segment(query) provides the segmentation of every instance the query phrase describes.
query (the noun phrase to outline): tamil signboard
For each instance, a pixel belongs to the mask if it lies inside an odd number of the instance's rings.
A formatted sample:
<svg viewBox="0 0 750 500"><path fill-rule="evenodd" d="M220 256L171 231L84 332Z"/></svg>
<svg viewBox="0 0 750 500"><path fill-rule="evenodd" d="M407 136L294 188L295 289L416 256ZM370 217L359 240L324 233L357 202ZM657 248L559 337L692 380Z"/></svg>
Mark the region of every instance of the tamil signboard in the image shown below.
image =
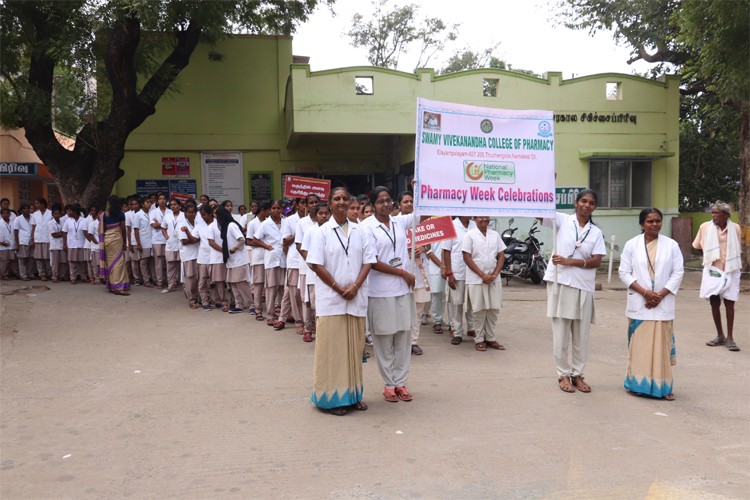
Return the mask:
<svg viewBox="0 0 750 500"><path fill-rule="evenodd" d="M311 178L286 175L284 181L284 196L290 198L302 198L310 194L316 194L322 200L327 200L330 191L331 181L325 179Z"/></svg>
<svg viewBox="0 0 750 500"><path fill-rule="evenodd" d="M197 181L193 179L180 179L176 180L154 179L140 179L136 181L136 192L139 197L145 197L158 192L166 193L169 199L173 197L180 200L182 202L190 198L197 199Z"/></svg>
<svg viewBox="0 0 750 500"><path fill-rule="evenodd" d="M190 161L189 157L161 157L162 172L162 176L167 177L190 177Z"/></svg>
<svg viewBox="0 0 750 500"><path fill-rule="evenodd" d="M556 205L557 209L570 209L574 208L575 200L578 195L582 190L587 189L586 187L556 187Z"/></svg>
<svg viewBox="0 0 750 500"><path fill-rule="evenodd" d="M26 175L33 176L37 174L37 162L0 162L0 175Z"/></svg>
<svg viewBox="0 0 750 500"><path fill-rule="evenodd" d="M421 99L417 103L417 121L415 175L417 182L415 189L415 211L420 214L443 215L464 215L548 217L555 213L555 176L553 112L541 110L509 110L479 107Z"/></svg>

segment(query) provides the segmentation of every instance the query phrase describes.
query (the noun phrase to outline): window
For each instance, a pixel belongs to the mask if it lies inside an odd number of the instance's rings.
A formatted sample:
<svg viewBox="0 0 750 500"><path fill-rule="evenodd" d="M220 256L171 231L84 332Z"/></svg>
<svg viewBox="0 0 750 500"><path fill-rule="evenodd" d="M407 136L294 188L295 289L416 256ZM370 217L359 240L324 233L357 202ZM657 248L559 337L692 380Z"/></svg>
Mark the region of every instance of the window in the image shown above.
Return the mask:
<svg viewBox="0 0 750 500"><path fill-rule="evenodd" d="M355 91L357 95L373 95L374 89L374 84L373 77L361 77L355 77Z"/></svg>
<svg viewBox="0 0 750 500"><path fill-rule="evenodd" d="M488 97L496 97L497 95L498 84L499 80L497 79L487 79L486 77L483 81L483 96Z"/></svg>
<svg viewBox="0 0 750 500"><path fill-rule="evenodd" d="M599 201L598 206L602 208L618 208L647 207L651 206L652 176L652 162L647 160L611 159L609 160L594 160L590 162L590 180L589 185L599 194Z"/></svg>
<svg viewBox="0 0 750 500"><path fill-rule="evenodd" d="M606 95L606 100L622 100L621 87L621 82L607 82L605 87Z"/></svg>

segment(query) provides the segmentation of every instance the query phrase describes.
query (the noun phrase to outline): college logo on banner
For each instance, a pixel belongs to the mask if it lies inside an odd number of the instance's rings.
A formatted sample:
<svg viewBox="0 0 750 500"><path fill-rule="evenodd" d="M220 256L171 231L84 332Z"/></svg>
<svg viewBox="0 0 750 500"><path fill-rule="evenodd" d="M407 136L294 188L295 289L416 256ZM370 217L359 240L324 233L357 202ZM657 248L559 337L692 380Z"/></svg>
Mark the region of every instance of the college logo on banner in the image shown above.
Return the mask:
<svg viewBox="0 0 750 500"><path fill-rule="evenodd" d="M421 214L440 215L467 215L548 217L555 212L555 170L553 116L552 111L534 110L509 110L479 107L420 99L417 104L417 127L415 157L415 211Z"/></svg>

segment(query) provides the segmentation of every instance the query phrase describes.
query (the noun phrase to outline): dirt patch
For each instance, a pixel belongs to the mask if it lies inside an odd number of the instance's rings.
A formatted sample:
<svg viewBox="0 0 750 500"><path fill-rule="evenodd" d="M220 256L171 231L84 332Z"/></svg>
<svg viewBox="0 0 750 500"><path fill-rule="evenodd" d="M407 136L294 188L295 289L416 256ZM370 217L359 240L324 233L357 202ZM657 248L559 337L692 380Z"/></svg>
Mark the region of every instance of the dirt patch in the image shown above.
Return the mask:
<svg viewBox="0 0 750 500"><path fill-rule="evenodd" d="M18 295L29 295L49 291L50 289L49 287L41 285L36 285L32 286L28 286L16 289L1 292L1 294L5 296Z"/></svg>

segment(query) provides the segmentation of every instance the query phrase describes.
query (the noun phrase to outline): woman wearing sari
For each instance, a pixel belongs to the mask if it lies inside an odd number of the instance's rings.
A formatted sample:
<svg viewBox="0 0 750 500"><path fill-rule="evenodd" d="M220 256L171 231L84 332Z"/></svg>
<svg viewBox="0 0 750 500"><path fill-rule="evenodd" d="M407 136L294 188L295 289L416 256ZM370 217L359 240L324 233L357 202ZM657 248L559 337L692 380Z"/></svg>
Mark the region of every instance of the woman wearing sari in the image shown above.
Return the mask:
<svg viewBox="0 0 750 500"><path fill-rule="evenodd" d="M675 297L683 277L683 258L677 242L660 234L663 215L657 208L646 208L638 215L643 234L628 241L624 247L619 268L620 279L628 288L626 315L629 319L628 338L629 349L627 373L624 386L631 393L674 401L672 367L676 363L673 324L675 313Z"/></svg>
<svg viewBox="0 0 750 500"><path fill-rule="evenodd" d="M100 276L104 281L107 288L112 293L125 296L129 295L130 284L124 256L126 238L125 215L121 210L122 200L114 195L109 198L109 210L100 214L99 218L100 270Z"/></svg>

